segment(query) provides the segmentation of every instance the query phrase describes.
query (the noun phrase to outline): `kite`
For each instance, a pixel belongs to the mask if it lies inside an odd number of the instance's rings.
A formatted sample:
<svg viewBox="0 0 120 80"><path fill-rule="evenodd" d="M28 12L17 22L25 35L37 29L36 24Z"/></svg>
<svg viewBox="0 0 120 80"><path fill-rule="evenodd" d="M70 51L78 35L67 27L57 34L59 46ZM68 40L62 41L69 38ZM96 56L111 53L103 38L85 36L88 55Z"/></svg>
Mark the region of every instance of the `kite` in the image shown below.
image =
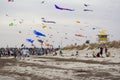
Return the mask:
<svg viewBox="0 0 120 80"><path fill-rule="evenodd" d="M46 21L45 18L41 18L43 22L48 23L57 23L54 21Z"/></svg>
<svg viewBox="0 0 120 80"><path fill-rule="evenodd" d="M94 30L97 28L92 28Z"/></svg>
<svg viewBox="0 0 120 80"><path fill-rule="evenodd" d="M35 41L31 39L26 39L27 42L33 43Z"/></svg>
<svg viewBox="0 0 120 80"><path fill-rule="evenodd" d="M41 19L46 19L42 17Z"/></svg>
<svg viewBox="0 0 120 80"><path fill-rule="evenodd" d="M43 18L42 17L42 21L46 23L57 23L54 21L47 21Z"/></svg>
<svg viewBox="0 0 120 80"><path fill-rule="evenodd" d="M85 37L83 35L79 34L75 34L75 36L81 37Z"/></svg>
<svg viewBox="0 0 120 80"><path fill-rule="evenodd" d="M8 0L8 2L14 2L14 0Z"/></svg>
<svg viewBox="0 0 120 80"><path fill-rule="evenodd" d="M68 33L65 33L66 36Z"/></svg>
<svg viewBox="0 0 120 80"><path fill-rule="evenodd" d="M22 33L20 30L19 33Z"/></svg>
<svg viewBox="0 0 120 80"><path fill-rule="evenodd" d="M45 41L38 39L38 42L43 43Z"/></svg>
<svg viewBox="0 0 120 80"><path fill-rule="evenodd" d="M19 21L20 24L23 24L21 23L23 22Z"/></svg>
<svg viewBox="0 0 120 80"><path fill-rule="evenodd" d="M13 26L14 24L12 22L8 25L10 26Z"/></svg>
<svg viewBox="0 0 120 80"><path fill-rule="evenodd" d="M45 3L45 1L42 1L41 4Z"/></svg>
<svg viewBox="0 0 120 80"><path fill-rule="evenodd" d="M8 16L8 14L5 15Z"/></svg>
<svg viewBox="0 0 120 80"><path fill-rule="evenodd" d="M80 28L80 30L83 30L84 32L84 30Z"/></svg>
<svg viewBox="0 0 120 80"><path fill-rule="evenodd" d="M82 10L85 11L89 11L93 12L93 10L87 9Z"/></svg>
<svg viewBox="0 0 120 80"><path fill-rule="evenodd" d="M23 44L21 44L21 47L26 46Z"/></svg>
<svg viewBox="0 0 120 80"><path fill-rule="evenodd" d="M80 23L80 21L76 21L76 23Z"/></svg>
<svg viewBox="0 0 120 80"><path fill-rule="evenodd" d="M42 27L43 29L47 27L48 26L43 25Z"/></svg>
<svg viewBox="0 0 120 80"><path fill-rule="evenodd" d="M85 4L83 5L86 7L90 6L91 5Z"/></svg>
<svg viewBox="0 0 120 80"><path fill-rule="evenodd" d="M68 39L66 36L65 39Z"/></svg>
<svg viewBox="0 0 120 80"><path fill-rule="evenodd" d="M41 36L46 37L46 35L42 33L35 30L34 29L33 33L38 36Z"/></svg>
<svg viewBox="0 0 120 80"><path fill-rule="evenodd" d="M55 4L55 8L61 10L73 11L74 11L74 9L62 8L58 6Z"/></svg>
<svg viewBox="0 0 120 80"><path fill-rule="evenodd" d="M22 19L18 22L21 24L22 24L24 20Z"/></svg>

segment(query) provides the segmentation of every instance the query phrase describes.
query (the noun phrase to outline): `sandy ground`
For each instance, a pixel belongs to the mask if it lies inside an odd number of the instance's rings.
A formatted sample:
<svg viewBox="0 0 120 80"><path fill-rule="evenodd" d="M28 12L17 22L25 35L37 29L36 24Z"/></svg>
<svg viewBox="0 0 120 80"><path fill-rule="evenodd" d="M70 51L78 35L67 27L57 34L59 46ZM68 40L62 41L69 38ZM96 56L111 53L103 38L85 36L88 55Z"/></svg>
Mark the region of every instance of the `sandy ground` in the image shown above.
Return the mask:
<svg viewBox="0 0 120 80"><path fill-rule="evenodd" d="M111 52L115 50L114 56L101 58L92 58L89 53L89 56L90 57L86 57L86 53L88 53L93 52L91 51L85 50L79 51L79 55L77 56L72 56L70 55L75 53L75 50L69 51L63 51L64 55L63 53L64 56L58 56L60 55L54 56L49 55L37 56L33 56L29 57L24 60L18 60L11 57L5 58L7 57L2 57L0 60L0 80L120 80L120 49L111 49ZM97 51L96 49L95 51Z"/></svg>

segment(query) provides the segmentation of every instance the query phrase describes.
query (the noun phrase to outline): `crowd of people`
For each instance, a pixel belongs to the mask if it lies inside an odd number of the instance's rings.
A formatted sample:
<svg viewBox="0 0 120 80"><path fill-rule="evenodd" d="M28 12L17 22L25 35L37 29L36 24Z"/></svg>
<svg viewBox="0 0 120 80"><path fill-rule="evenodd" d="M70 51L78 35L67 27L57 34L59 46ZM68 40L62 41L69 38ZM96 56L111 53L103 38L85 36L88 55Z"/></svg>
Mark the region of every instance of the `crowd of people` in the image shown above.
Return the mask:
<svg viewBox="0 0 120 80"><path fill-rule="evenodd" d="M0 57L4 57L13 56L15 58L20 59L22 59L20 58L25 59L25 57L28 57L32 55L46 55L50 54L54 56L58 55L59 54L61 56L63 56L63 53L61 49L55 48L0 48ZM97 52L93 51L92 56L95 57L103 57L103 54L107 56L105 57L109 57L112 55L110 54L112 53L108 52L108 48L106 46L104 47L100 46L102 47L99 47L99 52L95 53ZM79 54L78 50L77 49L75 56L78 56ZM70 55L73 56L74 56L74 54ZM88 57L88 54L87 55Z"/></svg>
<svg viewBox="0 0 120 80"><path fill-rule="evenodd" d="M55 48L0 48L0 57L6 57L13 56L14 58L21 59L21 58L25 59L25 57L29 57L31 55L44 55L53 54L53 55L58 53L56 51L60 49L55 49L57 48L53 49ZM62 51L60 50L60 56L61 54L62 56Z"/></svg>

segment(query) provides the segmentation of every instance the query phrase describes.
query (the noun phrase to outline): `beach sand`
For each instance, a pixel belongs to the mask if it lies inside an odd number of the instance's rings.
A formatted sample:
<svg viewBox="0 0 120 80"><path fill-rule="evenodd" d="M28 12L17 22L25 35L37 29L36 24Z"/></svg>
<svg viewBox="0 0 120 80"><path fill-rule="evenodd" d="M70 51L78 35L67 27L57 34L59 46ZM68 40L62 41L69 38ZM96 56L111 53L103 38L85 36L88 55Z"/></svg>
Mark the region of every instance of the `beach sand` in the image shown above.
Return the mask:
<svg viewBox="0 0 120 80"><path fill-rule="evenodd" d="M107 56L103 55L103 58L93 58L92 56L92 52L95 51L96 53L100 50L96 49L92 50L83 49L85 50L79 50L78 53L80 55L75 56L71 56L71 54L76 54L76 50L64 50L63 52L63 56L60 56L59 54L56 56L49 55L35 56L31 56L27 58L24 60L19 60L15 59L12 57L1 57L0 62L0 80L120 80L120 49L118 49L112 48L108 50L111 52L111 56L109 57L105 57Z"/></svg>

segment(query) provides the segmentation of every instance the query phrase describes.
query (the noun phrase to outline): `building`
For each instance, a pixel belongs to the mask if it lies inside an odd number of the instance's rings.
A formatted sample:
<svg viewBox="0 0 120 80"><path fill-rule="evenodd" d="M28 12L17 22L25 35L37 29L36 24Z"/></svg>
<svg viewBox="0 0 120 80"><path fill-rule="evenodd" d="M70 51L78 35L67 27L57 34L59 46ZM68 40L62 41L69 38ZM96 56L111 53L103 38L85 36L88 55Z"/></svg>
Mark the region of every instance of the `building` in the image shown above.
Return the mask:
<svg viewBox="0 0 120 80"><path fill-rule="evenodd" d="M108 34L106 34L106 30L104 30L100 31L101 32L97 35L98 37L98 41L100 42L104 42L110 40L108 38Z"/></svg>

